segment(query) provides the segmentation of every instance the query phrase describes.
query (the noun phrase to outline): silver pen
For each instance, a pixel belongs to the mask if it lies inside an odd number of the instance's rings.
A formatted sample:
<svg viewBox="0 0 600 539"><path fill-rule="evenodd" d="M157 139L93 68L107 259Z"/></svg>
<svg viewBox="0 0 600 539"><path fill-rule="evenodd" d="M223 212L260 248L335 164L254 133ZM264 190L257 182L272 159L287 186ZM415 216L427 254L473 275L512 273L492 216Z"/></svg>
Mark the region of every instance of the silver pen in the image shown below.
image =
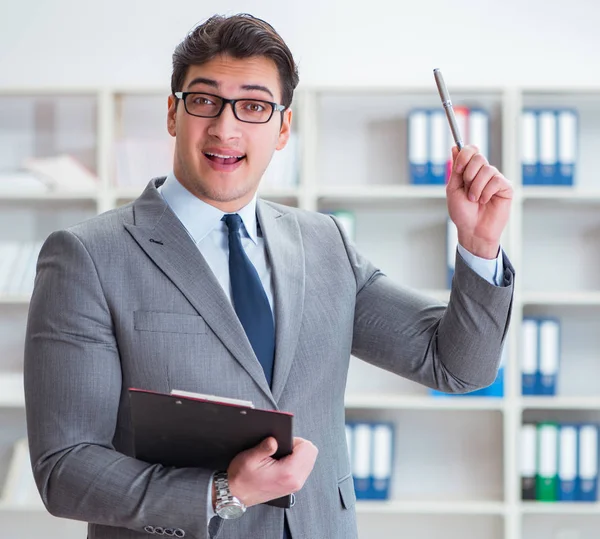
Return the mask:
<svg viewBox="0 0 600 539"><path fill-rule="evenodd" d="M459 151L463 148L464 145L456 119L449 94L447 89L440 69L436 68L434 71L434 75L439 94L445 111L455 143Z"/></svg>

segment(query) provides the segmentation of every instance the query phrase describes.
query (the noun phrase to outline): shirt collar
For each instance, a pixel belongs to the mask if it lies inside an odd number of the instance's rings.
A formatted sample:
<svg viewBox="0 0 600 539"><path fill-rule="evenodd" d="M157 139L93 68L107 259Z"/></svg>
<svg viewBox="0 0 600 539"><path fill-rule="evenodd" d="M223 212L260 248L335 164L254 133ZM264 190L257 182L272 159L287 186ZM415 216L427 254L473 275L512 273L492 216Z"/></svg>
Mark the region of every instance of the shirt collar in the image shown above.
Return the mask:
<svg viewBox="0 0 600 539"><path fill-rule="evenodd" d="M177 179L172 171L167 177L165 181L158 189L162 196L184 226L194 241L199 244L215 228L227 226L221 220L225 212L201 200L188 191ZM256 245L258 239L256 210L256 193L251 201L237 212L241 217L245 230Z"/></svg>

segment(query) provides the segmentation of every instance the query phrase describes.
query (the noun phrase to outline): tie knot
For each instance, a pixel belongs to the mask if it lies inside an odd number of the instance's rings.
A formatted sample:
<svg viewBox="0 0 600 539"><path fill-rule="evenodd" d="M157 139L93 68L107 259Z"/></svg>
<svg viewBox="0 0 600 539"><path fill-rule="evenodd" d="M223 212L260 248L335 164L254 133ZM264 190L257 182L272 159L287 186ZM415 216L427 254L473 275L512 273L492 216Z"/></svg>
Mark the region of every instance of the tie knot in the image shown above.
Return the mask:
<svg viewBox="0 0 600 539"><path fill-rule="evenodd" d="M228 214L224 215L222 219L226 224L229 230L229 232L233 233L238 232L241 226L242 222L240 215L236 213L237 214Z"/></svg>

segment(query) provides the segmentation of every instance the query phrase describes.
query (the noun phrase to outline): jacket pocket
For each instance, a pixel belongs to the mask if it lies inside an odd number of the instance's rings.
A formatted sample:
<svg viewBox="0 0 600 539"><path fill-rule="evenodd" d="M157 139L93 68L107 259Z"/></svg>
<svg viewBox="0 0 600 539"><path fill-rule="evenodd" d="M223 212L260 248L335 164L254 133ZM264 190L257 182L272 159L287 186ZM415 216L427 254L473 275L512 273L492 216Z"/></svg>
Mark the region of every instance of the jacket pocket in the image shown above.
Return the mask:
<svg viewBox="0 0 600 539"><path fill-rule="evenodd" d="M206 333L206 324L202 317L198 315L150 311L134 311L134 328L140 331L159 332L192 334L202 334Z"/></svg>
<svg viewBox="0 0 600 539"><path fill-rule="evenodd" d="M351 474L349 474L344 477L338 481L338 486L341 502L345 509L349 509L355 505L356 500L356 496L354 488L353 478Z"/></svg>

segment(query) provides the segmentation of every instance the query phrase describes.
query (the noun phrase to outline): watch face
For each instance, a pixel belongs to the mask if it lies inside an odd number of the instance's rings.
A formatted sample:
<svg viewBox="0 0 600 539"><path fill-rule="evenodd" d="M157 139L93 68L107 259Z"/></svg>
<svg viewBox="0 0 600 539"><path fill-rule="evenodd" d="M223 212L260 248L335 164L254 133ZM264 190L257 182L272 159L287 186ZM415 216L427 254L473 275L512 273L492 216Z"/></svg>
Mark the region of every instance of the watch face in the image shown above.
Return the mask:
<svg viewBox="0 0 600 539"><path fill-rule="evenodd" d="M225 504L221 506L217 509L217 513L221 518L226 519L235 519L241 517L244 512L242 507L236 503L229 504Z"/></svg>

